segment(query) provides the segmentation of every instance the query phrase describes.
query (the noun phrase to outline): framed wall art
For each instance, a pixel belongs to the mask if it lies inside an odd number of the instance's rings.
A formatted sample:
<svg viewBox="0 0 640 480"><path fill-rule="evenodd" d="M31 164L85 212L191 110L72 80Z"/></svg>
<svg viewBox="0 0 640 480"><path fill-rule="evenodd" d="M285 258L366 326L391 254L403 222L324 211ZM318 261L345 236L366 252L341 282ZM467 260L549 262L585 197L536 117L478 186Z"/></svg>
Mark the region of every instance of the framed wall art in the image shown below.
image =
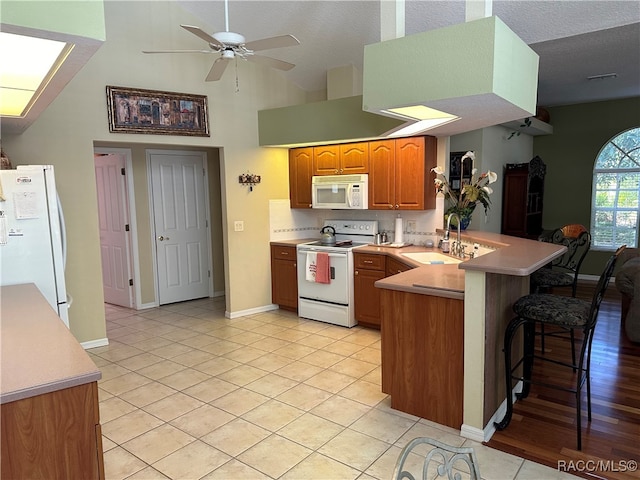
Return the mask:
<svg viewBox="0 0 640 480"><path fill-rule="evenodd" d="M113 133L131 133L200 136L209 136L207 97L200 95L109 86L106 87L108 109L109 131Z"/></svg>

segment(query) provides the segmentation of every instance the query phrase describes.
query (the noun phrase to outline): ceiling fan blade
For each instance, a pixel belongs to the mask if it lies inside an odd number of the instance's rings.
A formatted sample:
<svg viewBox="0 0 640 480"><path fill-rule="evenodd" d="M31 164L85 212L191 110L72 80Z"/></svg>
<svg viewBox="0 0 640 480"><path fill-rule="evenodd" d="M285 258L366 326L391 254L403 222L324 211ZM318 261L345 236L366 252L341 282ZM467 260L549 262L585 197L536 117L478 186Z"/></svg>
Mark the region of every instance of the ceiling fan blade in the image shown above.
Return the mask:
<svg viewBox="0 0 640 480"><path fill-rule="evenodd" d="M224 72L230 60L225 58L221 57L214 62L211 69L206 77L205 81L216 81L220 79Z"/></svg>
<svg viewBox="0 0 640 480"><path fill-rule="evenodd" d="M207 54L214 53L219 53L212 50L157 50L153 51L143 51L141 52L147 54L166 53L203 53Z"/></svg>
<svg viewBox="0 0 640 480"><path fill-rule="evenodd" d="M200 38L204 40L208 43L215 45L223 49L224 45L217 40L212 36L205 32L203 30L196 26L182 25L181 23L181 27Z"/></svg>
<svg viewBox="0 0 640 480"><path fill-rule="evenodd" d="M253 41L245 43L244 47L249 50L256 51L300 45L300 43L298 39L292 35L282 35Z"/></svg>
<svg viewBox="0 0 640 480"><path fill-rule="evenodd" d="M257 63L270 67L286 71L292 69L296 65L282 60L260 55L249 55L245 57L248 60Z"/></svg>

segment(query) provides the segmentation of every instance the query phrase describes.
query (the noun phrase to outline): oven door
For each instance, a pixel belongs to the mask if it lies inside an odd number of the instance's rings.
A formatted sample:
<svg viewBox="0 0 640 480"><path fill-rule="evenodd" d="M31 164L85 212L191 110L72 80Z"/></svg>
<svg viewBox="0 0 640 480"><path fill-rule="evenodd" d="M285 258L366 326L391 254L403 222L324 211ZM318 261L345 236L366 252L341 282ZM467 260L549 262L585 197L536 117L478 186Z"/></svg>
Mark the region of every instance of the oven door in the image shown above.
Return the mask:
<svg viewBox="0 0 640 480"><path fill-rule="evenodd" d="M350 254L348 251L340 252L326 252L329 254L330 280L329 284L318 283L306 280L307 258L307 252L312 252L319 253L321 250L306 248L298 248L297 253L297 261L298 295L301 298L343 305L348 305L349 301L350 288L349 283L349 262Z"/></svg>

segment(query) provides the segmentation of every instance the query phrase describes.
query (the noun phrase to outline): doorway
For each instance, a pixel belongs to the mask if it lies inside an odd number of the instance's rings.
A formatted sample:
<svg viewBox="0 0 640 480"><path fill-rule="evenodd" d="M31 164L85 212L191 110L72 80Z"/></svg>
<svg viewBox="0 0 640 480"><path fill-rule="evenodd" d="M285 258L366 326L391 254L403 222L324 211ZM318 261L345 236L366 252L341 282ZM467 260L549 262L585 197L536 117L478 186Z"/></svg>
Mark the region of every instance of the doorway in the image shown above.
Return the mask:
<svg viewBox="0 0 640 480"><path fill-rule="evenodd" d="M152 225L153 244L155 248L155 275L158 301L159 305L213 296L213 285L211 277L211 236L208 222L209 212L207 165L206 153L198 151L147 150L147 158Z"/></svg>
<svg viewBox="0 0 640 480"><path fill-rule="evenodd" d="M130 163L130 155L127 151L118 152L94 149L94 160L98 206L98 215L102 269L104 299L106 303L131 308L135 305L132 247L132 235L129 194L126 182L127 163Z"/></svg>

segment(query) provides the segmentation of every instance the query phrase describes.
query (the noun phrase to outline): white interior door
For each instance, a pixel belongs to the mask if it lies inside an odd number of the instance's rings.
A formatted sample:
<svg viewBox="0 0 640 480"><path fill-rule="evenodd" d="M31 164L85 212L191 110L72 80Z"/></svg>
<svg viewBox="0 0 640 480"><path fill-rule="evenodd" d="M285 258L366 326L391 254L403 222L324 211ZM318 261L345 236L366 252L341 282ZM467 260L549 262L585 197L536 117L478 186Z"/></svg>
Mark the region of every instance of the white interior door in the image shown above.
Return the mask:
<svg viewBox="0 0 640 480"><path fill-rule="evenodd" d="M201 152L150 151L148 155L151 175L151 189L156 250L157 274L159 303L164 304L210 296L208 232L205 187L205 154Z"/></svg>
<svg viewBox="0 0 640 480"><path fill-rule="evenodd" d="M98 154L94 156L98 202L98 210L101 250L104 298L107 303L133 308L133 288L129 282L132 278L131 271L130 239L127 196L124 171L125 165L124 155L118 154Z"/></svg>

